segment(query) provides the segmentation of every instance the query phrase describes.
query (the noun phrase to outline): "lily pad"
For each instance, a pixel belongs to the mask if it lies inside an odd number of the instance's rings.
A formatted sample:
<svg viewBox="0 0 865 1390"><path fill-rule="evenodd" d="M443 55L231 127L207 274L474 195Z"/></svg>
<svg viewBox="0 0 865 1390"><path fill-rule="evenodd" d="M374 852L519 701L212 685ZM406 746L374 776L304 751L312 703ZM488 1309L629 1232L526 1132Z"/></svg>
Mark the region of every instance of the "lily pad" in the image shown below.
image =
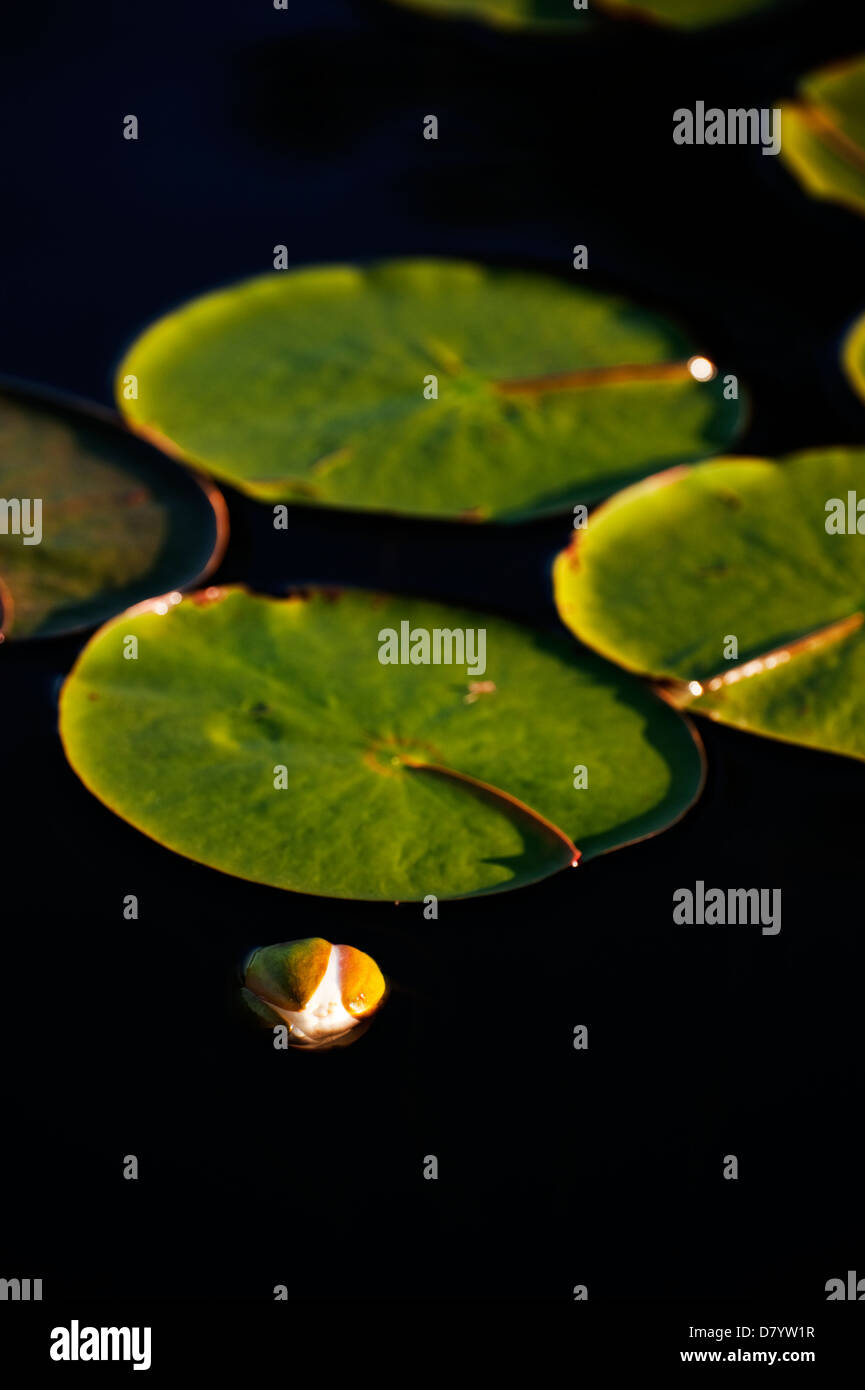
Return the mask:
<svg viewBox="0 0 865 1390"><path fill-rule="evenodd" d="M2 389L0 393L0 584L5 630L13 638L57 635L94 625L152 594L195 584L218 563L227 539L227 511L219 492L129 434L109 414L36 394Z"/></svg>
<svg viewBox="0 0 865 1390"><path fill-rule="evenodd" d="M819 70L805 77L799 84L799 100L782 106L782 158L812 196L837 202L865 215L865 56L859 56Z"/></svg>
<svg viewBox="0 0 865 1390"><path fill-rule="evenodd" d="M741 425L741 402L724 401L722 381L697 382L688 365L697 348L669 323L622 300L547 277L445 261L396 261L365 269L334 265L268 275L195 300L153 325L134 343L118 372L118 384L131 373L138 381L138 400L119 402L133 429L257 499L400 513L427 517L514 520L559 511L599 497L663 465L709 456L727 446Z"/></svg>
<svg viewBox="0 0 865 1390"><path fill-rule="evenodd" d="M638 682L570 644L480 613L362 592L310 592L278 600L231 588L195 594L176 606L147 604L104 626L86 645L60 696L60 731L69 761L86 786L110 808L159 842L199 862L248 879L312 894L375 900L446 898L493 892L534 882L563 867L663 829L685 812L702 787L702 753L689 724ZM381 664L391 628L396 634L473 632L485 631L485 656L469 673L455 635L441 641L437 654L460 658L459 664ZM124 638L138 637L138 660L124 659ZM587 768L587 787L574 789L576 765Z"/></svg>
<svg viewBox="0 0 865 1390"><path fill-rule="evenodd" d="M854 322L846 336L842 346L841 357L843 369L853 389L861 399L865 402L865 313Z"/></svg>
<svg viewBox="0 0 865 1390"><path fill-rule="evenodd" d="M787 0L599 0L600 8L619 14L654 20L662 24L685 29L696 29L733 21L781 7Z"/></svg>
<svg viewBox="0 0 865 1390"><path fill-rule="evenodd" d="M675 707L767 736L860 758L865 757L865 539L845 530L857 495L865 497L865 450L837 448L798 453L780 461L733 458L673 470L628 489L597 510L554 564L555 600L562 619L583 642L628 669L652 676ZM845 531L835 534L843 513Z"/></svg>
<svg viewBox="0 0 865 1390"><path fill-rule="evenodd" d="M595 12L605 12L620 17L634 17L680 28L695 29L734 20L781 5L785 0L591 0L587 9L575 9L573 0L395 0L401 5L442 17L479 20L497 27L578 32L586 32Z"/></svg>
<svg viewBox="0 0 865 1390"><path fill-rule="evenodd" d="M530 29L557 32L584 33L592 27L594 16L590 9L576 10L572 0L392 0L396 4L440 18L478 21L502 29Z"/></svg>
<svg viewBox="0 0 865 1390"><path fill-rule="evenodd" d="M7 631L11 624L12 610L11 597L1 577L0 579L0 642L5 640Z"/></svg>

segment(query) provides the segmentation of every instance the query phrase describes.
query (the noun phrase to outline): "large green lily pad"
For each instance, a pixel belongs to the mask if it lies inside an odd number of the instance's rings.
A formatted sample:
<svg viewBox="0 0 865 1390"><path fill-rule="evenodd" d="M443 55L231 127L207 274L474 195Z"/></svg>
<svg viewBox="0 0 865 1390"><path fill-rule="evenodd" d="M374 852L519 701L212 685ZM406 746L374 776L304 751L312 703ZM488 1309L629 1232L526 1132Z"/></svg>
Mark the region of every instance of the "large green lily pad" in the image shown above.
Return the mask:
<svg viewBox="0 0 865 1390"><path fill-rule="evenodd" d="M395 0L399 4L441 17L479 20L497 27L575 32L586 32L595 13L605 12L618 16L644 19L681 28L699 28L741 18L749 14L773 8L785 0L591 0L587 9L574 9L573 0Z"/></svg>
<svg viewBox="0 0 865 1390"><path fill-rule="evenodd" d="M277 600L232 589L206 591L172 607L124 614L95 633L63 687L59 729L69 761L89 789L134 826L181 854L223 871L279 887L335 897L393 900L464 896L518 887L571 864L662 829L683 814L702 786L702 753L689 725L645 686L559 638L550 638L483 614L364 592L312 593ZM486 630L484 670L471 675L463 664L381 664L382 632L405 623L414 631ZM127 637L138 637L138 659L123 657ZM589 785L575 790L574 767L585 766Z"/></svg>
<svg viewBox="0 0 865 1390"><path fill-rule="evenodd" d="M547 277L444 261L397 261L365 269L337 265L268 275L198 299L155 323L134 343L118 372L118 384L131 373L138 379L138 400L120 402L133 429L261 501L287 501L435 517L513 520L560 510L607 495L617 486L667 464L709 456L727 446L741 424L741 402L725 400L721 379L699 384L686 366L697 347L665 321L622 300ZM438 398L425 398L425 381L437 377Z"/></svg>
<svg viewBox="0 0 865 1390"><path fill-rule="evenodd" d="M627 489L591 515L586 528L555 561L554 593L561 618L583 642L625 667L667 682L666 695L677 707L768 736L861 758L865 756L865 534L834 534L840 507L847 518L850 496L865 497L865 450L835 448L798 453L780 461L730 458L672 471Z"/></svg>
<svg viewBox="0 0 865 1390"><path fill-rule="evenodd" d="M0 500L18 507L4 526L6 507L0 507L0 592L5 593L3 628L12 638L55 635L94 625L144 598L197 583L220 558L227 536L227 512L220 494L118 426L107 414L34 394L4 389L0 391Z"/></svg>
<svg viewBox="0 0 865 1390"><path fill-rule="evenodd" d="M846 205L861 214L865 214L865 55L818 70L799 82L799 100L782 105L782 157L811 195Z"/></svg>

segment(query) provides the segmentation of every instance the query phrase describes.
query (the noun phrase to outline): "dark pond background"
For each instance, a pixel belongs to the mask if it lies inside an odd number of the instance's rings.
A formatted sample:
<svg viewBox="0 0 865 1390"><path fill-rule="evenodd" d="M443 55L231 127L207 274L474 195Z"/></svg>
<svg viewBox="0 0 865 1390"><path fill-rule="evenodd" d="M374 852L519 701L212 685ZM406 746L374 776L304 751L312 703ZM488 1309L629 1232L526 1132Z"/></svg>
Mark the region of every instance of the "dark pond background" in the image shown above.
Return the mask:
<svg viewBox="0 0 865 1390"><path fill-rule="evenodd" d="M55 693L81 639L5 648L0 669L4 950L0 1274L43 1277L46 1294L269 1298L277 1282L304 1296L568 1298L578 1282L596 1299L776 1296L822 1300L825 1280L865 1263L861 1215L862 765L704 725L709 781L698 808L667 834L518 893L442 906L438 922L424 921L420 907L342 903L280 893L203 870L142 838L94 801L65 766L55 733ZM584 41L538 40L437 23L383 4L320 0L276 13L268 0L45 3L7 14L1 60L0 371L109 403L112 367L137 330L175 303L220 283L270 269L277 242L299 263L414 253L466 255L571 276L571 246L589 245L591 283L614 286L681 319L752 391L753 415L742 453L865 440L865 415L836 368L838 335L865 303L865 222L839 208L809 202L779 164L753 148L675 148L670 117L678 105L772 105L808 68L865 47L865 13L841 0L796 4L757 22L693 36L612 23ZM349 583L462 601L555 629L548 564L568 535L569 518L513 529L437 526L299 509L287 532L273 532L267 512L227 491L234 532L219 578L275 588L293 580ZM278 1054L234 1014L234 967L251 946L314 933L371 950L395 984L388 1007L358 1046L321 1057ZM701 877L709 885L782 887L782 933L672 926L671 892ZM125 113L140 117L138 143L120 138ZM122 1157L139 1156L140 1181L122 1181ZM721 1180L726 1153L739 1155L740 1181ZM439 115L439 142L422 140L422 117ZM589 1052L572 1050L575 1024L590 1026ZM139 896L140 921L122 920L125 894ZM438 1183L421 1177L428 1153L440 1159Z"/></svg>

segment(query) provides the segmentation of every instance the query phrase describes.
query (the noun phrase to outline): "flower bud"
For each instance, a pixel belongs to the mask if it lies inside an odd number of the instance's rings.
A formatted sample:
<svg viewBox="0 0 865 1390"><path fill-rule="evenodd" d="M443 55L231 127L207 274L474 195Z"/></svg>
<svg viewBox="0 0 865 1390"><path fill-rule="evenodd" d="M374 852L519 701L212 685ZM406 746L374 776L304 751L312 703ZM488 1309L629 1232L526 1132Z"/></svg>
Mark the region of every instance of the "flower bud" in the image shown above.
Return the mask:
<svg viewBox="0 0 865 1390"><path fill-rule="evenodd" d="M362 1022L369 1019L384 999L386 984L378 965L369 955L350 946L333 944L321 938L309 938L260 948L252 952L245 965L243 997L257 1015L271 1026L287 1024L289 1044L301 1047L325 1047L342 1041Z"/></svg>

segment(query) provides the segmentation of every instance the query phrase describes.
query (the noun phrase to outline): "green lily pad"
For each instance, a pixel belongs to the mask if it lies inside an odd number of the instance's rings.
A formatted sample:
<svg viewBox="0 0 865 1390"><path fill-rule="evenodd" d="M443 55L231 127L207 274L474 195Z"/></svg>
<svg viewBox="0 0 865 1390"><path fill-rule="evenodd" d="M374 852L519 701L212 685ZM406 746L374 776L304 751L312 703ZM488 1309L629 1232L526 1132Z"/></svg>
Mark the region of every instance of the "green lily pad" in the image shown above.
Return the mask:
<svg viewBox="0 0 865 1390"><path fill-rule="evenodd" d="M853 389L860 398L865 402L865 313L853 323L844 340L841 351L841 360L843 369Z"/></svg>
<svg viewBox="0 0 865 1390"><path fill-rule="evenodd" d="M785 0L591 0L587 9L575 9L573 0L396 0L396 3L441 17L478 20L497 27L578 32L586 32L594 13L605 11L617 17L634 17L680 28L695 29L735 20L782 4Z"/></svg>
<svg viewBox="0 0 865 1390"><path fill-rule="evenodd" d="M259 500L307 503L432 517L513 520L556 511L609 494L616 486L670 463L704 457L727 447L741 425L741 402L724 400L722 381L696 382L687 365L697 348L670 324L619 299L546 277L444 261L397 261L365 269L336 265L268 275L195 300L150 327L132 346L118 373L118 399L133 429ZM124 401L119 384L131 373L138 380L138 400ZM425 398L433 377L437 379L438 398Z"/></svg>
<svg viewBox="0 0 865 1390"><path fill-rule="evenodd" d="M593 15L591 9L575 10L572 0L393 0L402 7L418 10L439 18L479 21L501 29L528 29L561 32L584 33L593 27Z"/></svg>
<svg viewBox="0 0 865 1390"><path fill-rule="evenodd" d="M413 600L349 591L271 599L233 588L194 595L173 608L145 606L106 625L89 641L62 690L59 727L69 762L88 788L116 813L171 849L227 873L288 889L342 898L407 900L489 893L536 881L567 865L661 830L683 814L702 787L702 753L689 725L640 683L559 638L548 638L494 617ZM401 637L412 632L485 630L485 659L472 664L382 664L389 628ZM137 660L123 657L127 637L138 637ZM587 787L575 790L575 766L587 768ZM450 656L462 657L454 636Z"/></svg>
<svg viewBox="0 0 865 1390"><path fill-rule="evenodd" d="M146 597L195 584L217 563L227 539L227 513L221 494L116 425L108 414L35 394L2 389L0 395L0 559L5 630L12 638L53 636L97 624Z"/></svg>
<svg viewBox="0 0 865 1390"><path fill-rule="evenodd" d="M735 457L675 470L641 482L597 510L554 564L555 599L561 618L582 641L621 665L665 682L664 694L676 707L764 735L860 758L865 757L865 539L857 532L834 534L842 510L846 528L851 493L865 498L865 450L836 448L797 453L779 462Z"/></svg>
<svg viewBox="0 0 865 1390"><path fill-rule="evenodd" d="M782 106L782 158L812 196L838 202L861 214L865 213L865 55L818 70L799 83L799 100Z"/></svg>
<svg viewBox="0 0 865 1390"><path fill-rule="evenodd" d="M697 29L742 19L748 16L781 7L787 0L600 0L600 7L616 14L627 15L653 20L666 25L687 29Z"/></svg>

